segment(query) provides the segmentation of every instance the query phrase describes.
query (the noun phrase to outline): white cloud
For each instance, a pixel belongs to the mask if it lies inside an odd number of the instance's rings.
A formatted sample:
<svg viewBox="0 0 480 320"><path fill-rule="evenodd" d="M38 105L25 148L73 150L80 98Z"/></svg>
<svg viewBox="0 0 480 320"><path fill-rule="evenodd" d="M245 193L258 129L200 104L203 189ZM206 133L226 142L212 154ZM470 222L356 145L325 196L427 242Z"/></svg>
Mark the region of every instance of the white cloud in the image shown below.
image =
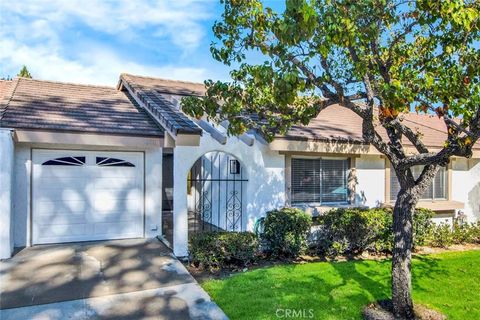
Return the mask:
<svg viewBox="0 0 480 320"><path fill-rule="evenodd" d="M199 46L205 35L204 28L200 23L209 18L208 8L211 3L195 1L153 1L145 0L137 1L77 0L30 0L26 1L4 0L0 2L0 76L14 76L23 64L27 65L32 74L35 78L83 83L115 85L121 72L183 80L200 81L208 77L206 68L198 68L185 65L153 65L125 58L111 47L94 41L80 43L74 39L69 39L68 44L64 43L65 31L75 25L86 26L98 32L113 37L124 36L130 40L132 51L136 49L136 39L138 30L152 30L151 36L170 43L178 47L180 53L187 54ZM68 51L74 51L73 56L65 57Z"/></svg>
<svg viewBox="0 0 480 320"><path fill-rule="evenodd" d="M198 45L205 34L200 23L210 17L208 1L193 1L189 0L175 1L124 0L120 1L96 0L30 0L26 1L10 0L2 0L0 4L0 11L4 20L3 27L9 28L9 17L20 16L29 17L33 20L42 19L59 28L67 26L78 21L97 31L115 35L124 32L130 32L137 28L146 28L161 29L169 35L173 43L183 48L192 48ZM35 28L30 29L35 32Z"/></svg>
<svg viewBox="0 0 480 320"><path fill-rule="evenodd" d="M0 40L0 47L4 49L0 54L0 60L3 64L14 65L20 61L29 68L35 78L89 84L99 84L112 86L116 85L120 73L125 72L140 75L151 76L170 79L184 80L201 82L208 77L207 70L203 68L181 67L172 65L156 66L145 65L129 61L125 61L118 57L114 52L110 52L104 49L90 51L91 55L89 59L72 60L68 60L53 52L49 46L38 46L33 48L25 45L19 45L13 41L7 40ZM21 65L17 65L15 70L19 70Z"/></svg>

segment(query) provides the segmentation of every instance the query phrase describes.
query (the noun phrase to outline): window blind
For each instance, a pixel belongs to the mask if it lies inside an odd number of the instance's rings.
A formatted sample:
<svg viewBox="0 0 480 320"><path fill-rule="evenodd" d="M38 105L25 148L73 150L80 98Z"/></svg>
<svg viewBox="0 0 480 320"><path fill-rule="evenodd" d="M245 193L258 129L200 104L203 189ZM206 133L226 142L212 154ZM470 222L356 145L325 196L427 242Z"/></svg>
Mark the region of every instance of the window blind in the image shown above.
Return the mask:
<svg viewBox="0 0 480 320"><path fill-rule="evenodd" d="M320 166L321 164L319 159L292 159L291 166L291 185L292 183L291 194L293 203L312 202L320 203Z"/></svg>
<svg viewBox="0 0 480 320"><path fill-rule="evenodd" d="M421 200L447 199L447 170L442 166L437 173L433 180L424 193L421 197ZM397 195L400 190L400 185L397 178L394 170L392 168L391 172L390 187L390 200L394 201L397 197ZM412 168L412 172L415 178L419 177L423 169L423 166L416 166Z"/></svg>
<svg viewBox="0 0 480 320"><path fill-rule="evenodd" d="M350 163L348 159L337 160L335 159L305 159L293 158L291 164L291 191L292 203L317 203L344 202L348 202L348 184L347 182Z"/></svg>
<svg viewBox="0 0 480 320"><path fill-rule="evenodd" d="M321 159L322 167L322 181L321 179L322 187L321 202L347 202L347 160L329 160Z"/></svg>

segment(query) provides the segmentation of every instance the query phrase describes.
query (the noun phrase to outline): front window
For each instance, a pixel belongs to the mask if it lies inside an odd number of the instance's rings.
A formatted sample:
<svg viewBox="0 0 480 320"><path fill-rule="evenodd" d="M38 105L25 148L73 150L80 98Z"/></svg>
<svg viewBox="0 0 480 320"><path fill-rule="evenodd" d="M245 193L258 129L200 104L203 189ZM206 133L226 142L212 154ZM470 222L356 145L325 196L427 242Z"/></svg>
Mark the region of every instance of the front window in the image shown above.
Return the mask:
<svg viewBox="0 0 480 320"><path fill-rule="evenodd" d="M315 203L319 204L324 203L348 203L348 173L350 165L349 159L330 159L326 158L318 159L307 159L293 158L291 168L291 180L292 184L291 193L292 203Z"/></svg>
<svg viewBox="0 0 480 320"><path fill-rule="evenodd" d="M443 167L441 167L427 189L421 197L420 200L447 200L447 170ZM395 201L400 190L400 185L397 178L394 170L391 170L390 189L390 200ZM423 166L414 166L411 170L416 180L420 175L423 169Z"/></svg>

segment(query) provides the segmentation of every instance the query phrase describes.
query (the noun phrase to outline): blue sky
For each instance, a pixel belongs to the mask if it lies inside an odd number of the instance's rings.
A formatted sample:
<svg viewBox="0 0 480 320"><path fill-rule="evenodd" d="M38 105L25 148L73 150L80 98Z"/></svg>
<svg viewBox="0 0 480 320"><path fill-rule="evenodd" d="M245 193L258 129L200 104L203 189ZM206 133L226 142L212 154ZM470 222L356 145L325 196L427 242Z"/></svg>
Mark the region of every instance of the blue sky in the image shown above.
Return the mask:
<svg viewBox="0 0 480 320"><path fill-rule="evenodd" d="M27 65L34 78L41 79L115 86L120 72L182 80L201 81L208 78L224 80L228 79L228 68L212 59L209 50L210 43L214 39L211 28L215 20L220 18L222 8L218 0L161 0L157 1L143 0L115 1L101 0L0 0L0 77L15 76L23 64Z"/></svg>

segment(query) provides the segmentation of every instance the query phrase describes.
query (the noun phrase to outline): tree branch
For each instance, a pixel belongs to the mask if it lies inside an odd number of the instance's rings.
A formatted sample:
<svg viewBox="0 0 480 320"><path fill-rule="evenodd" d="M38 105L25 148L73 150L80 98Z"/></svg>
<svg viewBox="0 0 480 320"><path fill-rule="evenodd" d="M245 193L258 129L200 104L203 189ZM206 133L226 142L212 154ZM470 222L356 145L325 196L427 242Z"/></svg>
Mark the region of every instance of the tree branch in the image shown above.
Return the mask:
<svg viewBox="0 0 480 320"><path fill-rule="evenodd" d="M413 132L413 130L407 126L401 123L399 119L395 117L390 123L393 127L402 133L414 146L417 150L418 152L423 153L428 153L429 151L427 147L424 144L419 137L418 133Z"/></svg>

